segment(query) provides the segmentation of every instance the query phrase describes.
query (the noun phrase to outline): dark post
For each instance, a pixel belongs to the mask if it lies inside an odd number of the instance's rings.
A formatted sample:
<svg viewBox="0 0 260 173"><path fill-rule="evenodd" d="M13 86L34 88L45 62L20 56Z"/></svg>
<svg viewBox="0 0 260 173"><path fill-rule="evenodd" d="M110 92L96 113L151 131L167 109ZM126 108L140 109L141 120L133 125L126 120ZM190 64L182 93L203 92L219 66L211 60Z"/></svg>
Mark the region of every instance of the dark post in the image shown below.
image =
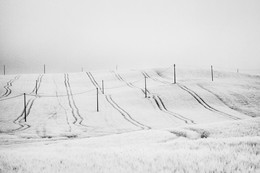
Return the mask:
<svg viewBox="0 0 260 173"><path fill-rule="evenodd" d="M45 63L44 66L44 75L46 71L45 70Z"/></svg>
<svg viewBox="0 0 260 173"><path fill-rule="evenodd" d="M175 63L174 66L174 84L176 84L176 72Z"/></svg>
<svg viewBox="0 0 260 173"><path fill-rule="evenodd" d="M102 92L104 95L104 81L102 79Z"/></svg>
<svg viewBox="0 0 260 173"><path fill-rule="evenodd" d="M213 80L213 66L211 64L211 72L212 82Z"/></svg>
<svg viewBox="0 0 260 173"><path fill-rule="evenodd" d="M26 112L26 94L24 92L24 119L26 123L26 115L27 117Z"/></svg>
<svg viewBox="0 0 260 173"><path fill-rule="evenodd" d="M38 83L37 79L36 81L36 85L35 88L36 86L35 91L35 92L37 96L38 89L37 85Z"/></svg>
<svg viewBox="0 0 260 173"><path fill-rule="evenodd" d="M99 106L98 93L98 88L96 88L97 92L97 112L99 112Z"/></svg>
<svg viewBox="0 0 260 173"><path fill-rule="evenodd" d="M4 66L4 76L5 74L5 64Z"/></svg>
<svg viewBox="0 0 260 173"><path fill-rule="evenodd" d="M147 98L147 92L146 79L146 75L145 77L145 98Z"/></svg>

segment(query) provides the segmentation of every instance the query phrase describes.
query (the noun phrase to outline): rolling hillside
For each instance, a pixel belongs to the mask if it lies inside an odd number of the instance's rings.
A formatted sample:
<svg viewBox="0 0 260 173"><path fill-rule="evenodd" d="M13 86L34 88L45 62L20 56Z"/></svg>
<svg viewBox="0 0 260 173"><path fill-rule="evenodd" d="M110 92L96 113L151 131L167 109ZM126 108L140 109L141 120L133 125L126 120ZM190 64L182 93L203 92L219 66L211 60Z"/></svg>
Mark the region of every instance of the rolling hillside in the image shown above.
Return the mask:
<svg viewBox="0 0 260 173"><path fill-rule="evenodd" d="M180 172L201 170L207 171L227 172L236 168L239 173L245 170L258 171L260 161L259 154L260 140L259 136L260 122L260 76L222 71L214 71L214 81L211 81L210 71L202 69L177 69L177 83L173 85L173 74L172 67L151 69L107 71L98 71L63 74L24 74L0 76L0 167L0 171L52 172L79 172L83 170L98 172L124 171L129 172L170 172L174 170ZM235 160L231 157L241 157L245 153L247 162L242 159ZM214 160L209 163L210 167L204 166L209 158ZM30 162L38 164L34 171ZM102 88L102 79L104 83L104 94ZM98 112L97 109L97 91L98 93ZM26 97L24 101L24 92ZM227 158L218 160L223 157Z"/></svg>

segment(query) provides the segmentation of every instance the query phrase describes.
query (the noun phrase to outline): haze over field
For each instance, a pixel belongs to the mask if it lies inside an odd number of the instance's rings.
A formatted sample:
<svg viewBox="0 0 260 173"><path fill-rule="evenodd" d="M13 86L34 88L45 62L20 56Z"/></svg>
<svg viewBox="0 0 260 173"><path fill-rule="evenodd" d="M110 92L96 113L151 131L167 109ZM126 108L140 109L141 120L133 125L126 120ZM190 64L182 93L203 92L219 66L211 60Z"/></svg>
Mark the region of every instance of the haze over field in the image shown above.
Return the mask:
<svg viewBox="0 0 260 173"><path fill-rule="evenodd" d="M252 0L127 0L0 0L0 172L106 172L138 172L142 173L173 172L260 172L260 15L260 0Z"/></svg>
<svg viewBox="0 0 260 173"><path fill-rule="evenodd" d="M47 64L49 72L75 72L80 71L82 66L87 70L108 69L114 69L117 64L122 68L151 67L166 66L172 63L204 66L212 65L228 68L253 69L259 68L260 60L260 2L256 0L216 0L212 1L204 0L195 1L149 0L135 0L129 1L115 0L107 1L103 0L95 1L76 0L78 1L64 0L0 0L0 56L1 72L5 63L9 74L20 73L42 73L42 65Z"/></svg>

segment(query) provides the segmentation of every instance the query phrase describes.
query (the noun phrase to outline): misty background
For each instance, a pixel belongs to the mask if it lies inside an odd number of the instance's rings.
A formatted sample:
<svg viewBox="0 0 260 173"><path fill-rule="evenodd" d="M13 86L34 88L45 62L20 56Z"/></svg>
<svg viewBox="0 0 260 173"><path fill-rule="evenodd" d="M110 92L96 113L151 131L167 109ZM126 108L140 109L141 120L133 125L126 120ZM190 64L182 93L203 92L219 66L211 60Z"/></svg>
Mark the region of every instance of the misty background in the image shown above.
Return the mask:
<svg viewBox="0 0 260 173"><path fill-rule="evenodd" d="M121 68L135 68L165 66L169 66L175 63L180 64L203 66L213 65L225 68L259 69L260 59L260 0L252 0L176 0L97 0L93 1L87 0L0 0L0 67L2 75L3 64L7 67L7 73L42 73L44 63L47 67L47 72L80 72L82 67L86 70L114 69L117 65Z"/></svg>

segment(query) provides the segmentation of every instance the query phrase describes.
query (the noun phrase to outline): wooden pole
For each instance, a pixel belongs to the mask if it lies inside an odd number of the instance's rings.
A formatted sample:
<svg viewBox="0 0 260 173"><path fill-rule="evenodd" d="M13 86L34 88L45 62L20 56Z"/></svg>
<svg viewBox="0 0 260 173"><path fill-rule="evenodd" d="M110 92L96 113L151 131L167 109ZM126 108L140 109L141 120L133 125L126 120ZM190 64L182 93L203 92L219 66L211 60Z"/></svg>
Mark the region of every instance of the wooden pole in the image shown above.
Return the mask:
<svg viewBox="0 0 260 173"><path fill-rule="evenodd" d="M44 63L44 75L46 71L45 65Z"/></svg>
<svg viewBox="0 0 260 173"><path fill-rule="evenodd" d="M35 88L36 86L35 92L37 96L38 91L38 87L37 89L38 85L37 87L38 83L38 80L36 80L36 84Z"/></svg>
<svg viewBox="0 0 260 173"><path fill-rule="evenodd" d="M211 72L212 82L213 80L213 66L211 64Z"/></svg>
<svg viewBox="0 0 260 173"><path fill-rule="evenodd" d="M145 98L147 98L147 88L146 79L146 75L145 77Z"/></svg>
<svg viewBox="0 0 260 173"><path fill-rule="evenodd" d="M99 112L99 106L98 93L98 88L96 88L97 92L97 112Z"/></svg>
<svg viewBox="0 0 260 173"><path fill-rule="evenodd" d="M4 66L4 76L5 74L5 64Z"/></svg>
<svg viewBox="0 0 260 173"><path fill-rule="evenodd" d="M102 92L104 95L104 81L102 79Z"/></svg>
<svg viewBox="0 0 260 173"><path fill-rule="evenodd" d="M26 123L26 115L27 117L26 112L26 94L24 92L24 119Z"/></svg>
<svg viewBox="0 0 260 173"><path fill-rule="evenodd" d="M174 63L174 84L176 84L176 67Z"/></svg>

